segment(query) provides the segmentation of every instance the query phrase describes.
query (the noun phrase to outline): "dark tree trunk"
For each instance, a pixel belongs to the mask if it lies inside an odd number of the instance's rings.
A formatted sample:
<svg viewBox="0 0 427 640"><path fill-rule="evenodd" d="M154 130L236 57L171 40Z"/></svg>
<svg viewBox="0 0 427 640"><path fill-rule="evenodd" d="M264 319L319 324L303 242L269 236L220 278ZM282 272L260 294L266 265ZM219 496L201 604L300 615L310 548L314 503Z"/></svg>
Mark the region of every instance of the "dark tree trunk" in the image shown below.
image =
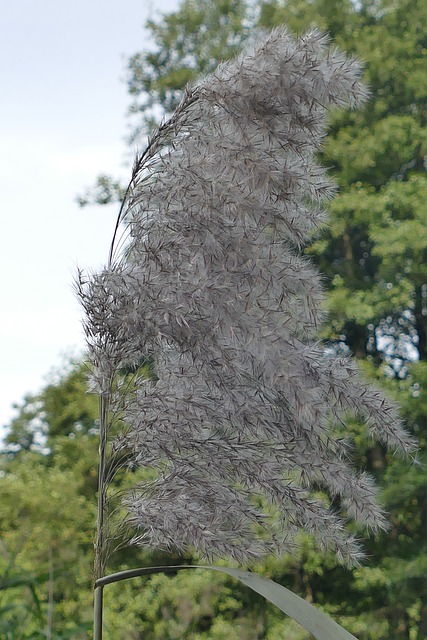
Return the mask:
<svg viewBox="0 0 427 640"><path fill-rule="evenodd" d="M415 326L418 336L418 344L417 346L420 360L427 360L427 309L422 309L417 313L415 315Z"/></svg>
<svg viewBox="0 0 427 640"><path fill-rule="evenodd" d="M352 352L357 358L362 359L366 358L368 334L366 326L359 325L353 322L348 322L345 327L346 343Z"/></svg>

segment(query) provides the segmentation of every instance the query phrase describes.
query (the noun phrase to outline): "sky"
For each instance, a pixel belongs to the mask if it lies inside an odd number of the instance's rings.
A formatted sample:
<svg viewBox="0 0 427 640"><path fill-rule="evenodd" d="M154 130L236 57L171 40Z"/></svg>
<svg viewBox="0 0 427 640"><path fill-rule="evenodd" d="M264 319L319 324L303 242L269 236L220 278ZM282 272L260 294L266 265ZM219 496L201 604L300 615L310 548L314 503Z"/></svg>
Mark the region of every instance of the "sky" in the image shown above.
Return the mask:
<svg viewBox="0 0 427 640"><path fill-rule="evenodd" d="M64 364L69 356L84 353L84 338L81 326L82 313L73 291L73 279L77 268L97 268L106 261L117 212L117 206L79 208L75 197L95 182L98 173L107 173L126 181L131 161L126 143L127 128L126 113L130 103L126 85L125 61L131 54L151 46L143 26L148 17L176 10L179 0L74 0L71 4L54 0L16 0L3 4L0 25L0 210L2 228L0 258L1 289L0 308L0 434L16 413L12 406L21 402L26 394L38 392Z"/></svg>

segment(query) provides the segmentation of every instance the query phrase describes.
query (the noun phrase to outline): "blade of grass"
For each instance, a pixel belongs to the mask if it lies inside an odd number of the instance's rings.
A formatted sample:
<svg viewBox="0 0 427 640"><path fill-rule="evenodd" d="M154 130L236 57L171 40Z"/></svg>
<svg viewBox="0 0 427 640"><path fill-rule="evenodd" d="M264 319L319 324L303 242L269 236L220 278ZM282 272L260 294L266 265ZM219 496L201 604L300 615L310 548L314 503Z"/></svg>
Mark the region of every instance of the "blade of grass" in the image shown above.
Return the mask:
<svg viewBox="0 0 427 640"><path fill-rule="evenodd" d="M276 606L283 612L292 618L313 635L316 640L357 640L354 636L338 624L327 615L288 589L273 581L265 578L255 573L227 567L200 565L181 565L177 566L164 566L143 568L116 573L99 579L95 583L95 601L101 609L97 616L102 615L102 590L105 585L124 580L145 575L173 572L184 569L205 569L224 573L238 580ZM102 628L98 630L98 635L94 635L94 640L102 640ZM98 618L98 624L102 624Z"/></svg>

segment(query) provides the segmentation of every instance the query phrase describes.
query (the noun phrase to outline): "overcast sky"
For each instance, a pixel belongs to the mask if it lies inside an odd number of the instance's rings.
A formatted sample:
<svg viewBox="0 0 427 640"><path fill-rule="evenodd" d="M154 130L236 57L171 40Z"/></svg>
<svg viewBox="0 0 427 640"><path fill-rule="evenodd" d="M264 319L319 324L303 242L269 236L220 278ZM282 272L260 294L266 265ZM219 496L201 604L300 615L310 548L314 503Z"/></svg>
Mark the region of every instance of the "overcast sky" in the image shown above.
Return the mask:
<svg viewBox="0 0 427 640"><path fill-rule="evenodd" d="M36 392L43 386L50 371L61 366L64 354L82 352L84 343L80 322L81 312L71 287L76 267L97 267L106 260L115 220L116 207L79 209L74 198L93 182L99 173L110 173L124 179L130 174L124 163L128 155L125 139L127 132L126 113L129 103L125 81L125 59L148 45L143 26L148 15L175 10L179 0L75 0L71 3L54 0L17 0L3 4L0 25L0 76L1 80L0 123L1 291L0 319L1 335L0 366L0 428L13 417L12 404L20 402L26 393Z"/></svg>

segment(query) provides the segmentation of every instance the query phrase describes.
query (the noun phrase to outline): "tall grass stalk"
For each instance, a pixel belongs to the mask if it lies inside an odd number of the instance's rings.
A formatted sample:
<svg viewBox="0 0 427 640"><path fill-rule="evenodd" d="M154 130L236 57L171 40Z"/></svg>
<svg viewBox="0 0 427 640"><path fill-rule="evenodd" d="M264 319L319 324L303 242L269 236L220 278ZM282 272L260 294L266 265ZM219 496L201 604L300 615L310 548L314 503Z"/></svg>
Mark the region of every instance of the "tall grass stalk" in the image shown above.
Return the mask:
<svg viewBox="0 0 427 640"><path fill-rule="evenodd" d="M359 64L330 46L326 37L315 30L297 39L282 28L254 39L246 51L185 91L175 114L161 125L135 163L117 221L106 268L87 277L79 275L78 292L86 313L85 326L93 369L92 388L100 396L100 457L95 572L98 583L105 573L109 543L106 528L109 484L116 468L122 464L154 470L156 479L135 485L124 500L133 544L184 553L190 550L207 559L229 557L243 566L272 553L280 555L296 550L301 531L311 533L321 551L334 553L343 564L355 565L363 555L356 538L343 526L348 517L374 532L387 526L372 479L351 466L351 438L345 424L348 414L363 420L372 437L405 454L415 446L400 422L396 406L364 380L351 359L321 345L316 337L323 318L321 276L301 251L326 220L325 206L336 188L316 159L327 129L327 109L362 105L367 97ZM151 376L141 374L142 363L150 363ZM102 590L97 592L97 611L102 613ZM127 425L117 438L116 424ZM332 505L343 505L339 514Z"/></svg>
<svg viewBox="0 0 427 640"><path fill-rule="evenodd" d="M98 480L98 506L96 532L96 537L94 547L95 552L94 567L94 576L95 580L102 577L105 572L106 561L105 544L105 525L107 497L107 491L108 487L106 479L107 448L108 444L108 426L109 404L109 397L102 394L99 398L99 457Z"/></svg>

